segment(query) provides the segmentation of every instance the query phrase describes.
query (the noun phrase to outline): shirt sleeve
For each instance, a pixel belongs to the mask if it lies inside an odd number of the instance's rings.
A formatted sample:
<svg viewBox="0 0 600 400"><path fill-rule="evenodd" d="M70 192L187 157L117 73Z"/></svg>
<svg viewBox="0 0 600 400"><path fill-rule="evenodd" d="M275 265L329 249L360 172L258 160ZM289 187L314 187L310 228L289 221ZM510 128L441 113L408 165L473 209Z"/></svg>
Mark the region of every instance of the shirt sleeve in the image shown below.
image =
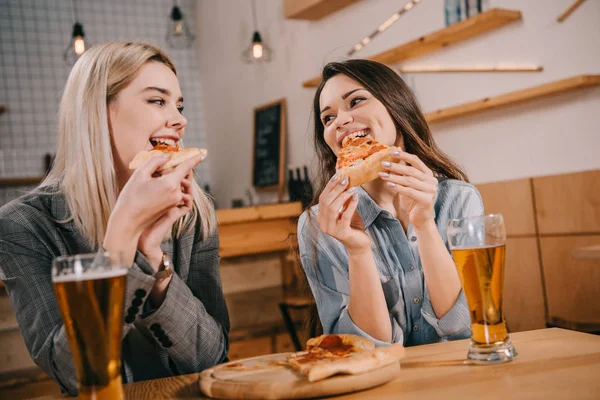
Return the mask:
<svg viewBox="0 0 600 400"><path fill-rule="evenodd" d="M372 337L355 324L348 312L349 295L331 288L335 286L335 279L331 279L331 282L325 282L325 276L338 272L333 268L333 264L324 251L319 251L313 238L315 234L309 231L306 211L299 220L298 229L299 249L302 265L315 300L324 334L354 334L365 338L374 342L377 347L386 346L390 344ZM394 343L402 343L404 335L402 330L395 320L390 316L392 327L392 338ZM327 274L317 274L317 268L328 270ZM310 219L317 219L313 214ZM347 278L339 276L339 280ZM311 224L312 228L317 228Z"/></svg>

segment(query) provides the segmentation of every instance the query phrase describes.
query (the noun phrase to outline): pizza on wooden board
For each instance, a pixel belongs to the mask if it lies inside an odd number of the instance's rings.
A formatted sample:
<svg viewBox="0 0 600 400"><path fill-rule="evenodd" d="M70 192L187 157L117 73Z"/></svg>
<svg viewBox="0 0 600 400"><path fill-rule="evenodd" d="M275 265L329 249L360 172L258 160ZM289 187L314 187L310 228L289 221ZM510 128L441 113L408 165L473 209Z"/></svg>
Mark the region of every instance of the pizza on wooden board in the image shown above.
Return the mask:
<svg viewBox="0 0 600 400"><path fill-rule="evenodd" d="M342 148L338 156L336 167L337 173L349 179L349 186L359 186L371 181L379 177L379 173L384 171L381 161L393 161L394 157L391 151L403 151L397 147L384 145L369 137L364 133L359 132L345 137L342 143Z"/></svg>
<svg viewBox="0 0 600 400"><path fill-rule="evenodd" d="M301 374L307 377L309 382L315 382L337 374L358 374L365 373L398 361L404 354L404 347L400 344L394 344L386 347L376 348L374 343L360 336L348 334L329 334L310 339L307 343L307 350L290 354L286 363Z"/></svg>
<svg viewBox="0 0 600 400"><path fill-rule="evenodd" d="M137 169L151 158L160 154L170 154L170 157L168 161L157 170L159 171L164 171L175 167L185 161L199 155L205 157L207 153L207 149L191 148L181 149L176 145L171 145L159 142L157 142L153 149L140 151L129 164L129 169Z"/></svg>

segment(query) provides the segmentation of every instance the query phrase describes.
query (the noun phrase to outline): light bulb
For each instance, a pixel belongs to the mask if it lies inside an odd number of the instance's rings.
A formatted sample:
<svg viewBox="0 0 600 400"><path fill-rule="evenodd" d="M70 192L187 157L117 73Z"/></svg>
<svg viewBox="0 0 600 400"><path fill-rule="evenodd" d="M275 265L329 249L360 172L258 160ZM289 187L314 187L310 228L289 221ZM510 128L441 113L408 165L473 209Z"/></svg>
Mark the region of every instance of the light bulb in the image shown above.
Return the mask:
<svg viewBox="0 0 600 400"><path fill-rule="evenodd" d="M242 54L243 59L246 63L263 62L270 62L272 54L272 50L268 46L263 43L260 33L256 30L253 34L252 41L251 43Z"/></svg>
<svg viewBox="0 0 600 400"><path fill-rule="evenodd" d="M77 60L86 50L90 46L89 39L86 45L85 39L85 35L83 29L83 24L76 22L73 27L73 32L71 38L63 54L64 59L68 65L73 65Z"/></svg>
<svg viewBox="0 0 600 400"><path fill-rule="evenodd" d="M253 46L253 54L254 58L258 59L262 58L263 54L263 47L261 43L254 43Z"/></svg>
<svg viewBox="0 0 600 400"><path fill-rule="evenodd" d="M73 43L73 47L74 51L78 56L84 53L85 51L85 44L84 40L82 36L78 36L74 39Z"/></svg>
<svg viewBox="0 0 600 400"><path fill-rule="evenodd" d="M176 21L173 21L173 28L172 30L173 34L178 36L183 34L183 25L180 19Z"/></svg>
<svg viewBox="0 0 600 400"><path fill-rule="evenodd" d="M190 47L196 37L192 34L180 8L176 5L174 5L169 16L169 22L166 40L170 47L175 48L185 48Z"/></svg>

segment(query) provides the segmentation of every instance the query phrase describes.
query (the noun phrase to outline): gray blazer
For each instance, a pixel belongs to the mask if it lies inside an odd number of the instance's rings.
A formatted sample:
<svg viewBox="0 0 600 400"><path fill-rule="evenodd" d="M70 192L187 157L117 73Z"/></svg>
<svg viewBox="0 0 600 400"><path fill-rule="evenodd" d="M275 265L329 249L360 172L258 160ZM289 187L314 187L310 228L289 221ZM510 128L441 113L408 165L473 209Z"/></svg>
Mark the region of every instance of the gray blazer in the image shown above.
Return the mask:
<svg viewBox="0 0 600 400"><path fill-rule="evenodd" d="M218 233L204 241L199 238L199 229L183 235L177 240L164 244L163 248L173 261L175 273L168 288L166 299L158 309L151 310L146 300L154 283L153 270L143 255L138 252L127 276L122 348L123 382L130 382L198 372L226 360L228 350L229 318L219 275ZM51 263L56 256L96 252L77 231L73 222L60 223L70 217L64 195L45 189L46 193L28 194L0 208L0 277L4 282L23 337L32 358L41 368L58 382L62 390L72 394L77 392L76 374L63 323L56 302L51 280Z"/></svg>

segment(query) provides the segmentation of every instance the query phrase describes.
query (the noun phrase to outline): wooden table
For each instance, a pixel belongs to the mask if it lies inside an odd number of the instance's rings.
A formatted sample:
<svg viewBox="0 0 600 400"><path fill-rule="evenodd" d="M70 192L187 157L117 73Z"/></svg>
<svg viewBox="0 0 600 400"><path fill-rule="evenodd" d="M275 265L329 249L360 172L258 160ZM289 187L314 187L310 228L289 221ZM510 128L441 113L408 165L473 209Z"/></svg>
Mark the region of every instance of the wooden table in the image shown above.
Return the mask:
<svg viewBox="0 0 600 400"><path fill-rule="evenodd" d="M339 397L335 399L397 399L406 400L441 399L445 400L486 399L600 399L600 336L554 328L512 334L511 338L519 354L515 361L506 364L489 366L472 366L465 360L468 344L465 340L406 348L406 358L402 360L402 370L398 378L382 386L365 391ZM124 386L127 399L206 398L201 396L197 382L198 373L182 376L128 384ZM47 396L39 399L49 400L61 398Z"/></svg>

